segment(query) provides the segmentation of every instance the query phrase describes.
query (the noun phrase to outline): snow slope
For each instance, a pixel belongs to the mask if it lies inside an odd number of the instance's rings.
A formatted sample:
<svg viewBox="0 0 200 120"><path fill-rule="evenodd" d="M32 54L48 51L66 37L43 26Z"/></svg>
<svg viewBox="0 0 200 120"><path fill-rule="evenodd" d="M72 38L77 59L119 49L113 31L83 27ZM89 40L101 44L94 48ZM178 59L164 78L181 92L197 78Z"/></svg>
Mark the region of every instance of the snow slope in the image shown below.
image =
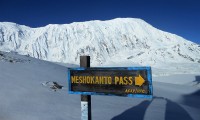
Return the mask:
<svg viewBox="0 0 200 120"><path fill-rule="evenodd" d="M76 22L69 24L57 25L59 24L51 24L44 27L36 28L32 28L25 26L7 22L0 22L0 50L9 52L14 51L20 54L27 55L44 60L74 64L79 64L79 55L91 55L91 66L101 66L108 65L120 62L133 65L134 64L151 66L154 68L162 68L167 71L172 70L171 74L193 73L198 74L200 70L200 45L194 43L174 34L162 31L155 28L141 19L131 18L118 18L113 20L103 21L98 21ZM161 76L165 74L169 75L164 72L157 74L157 75ZM186 65L188 67L182 67L182 64Z"/></svg>
<svg viewBox="0 0 200 120"><path fill-rule="evenodd" d="M0 119L3 120L80 120L80 95L70 95L67 91L67 67L45 61L40 60L26 56L17 55L16 53L10 53L0 52ZM153 100L122 97L100 96L92 96L92 118L95 120L130 120L134 119L139 120L200 120L200 90L197 85L199 84L200 80L199 75L193 75L187 75L176 77L172 76L168 76L173 82L164 83L164 81L156 82L163 79L168 81L168 77L153 77L153 86L154 96ZM62 86L62 89L52 89L53 81ZM182 84L181 79L186 79L190 84Z"/></svg>

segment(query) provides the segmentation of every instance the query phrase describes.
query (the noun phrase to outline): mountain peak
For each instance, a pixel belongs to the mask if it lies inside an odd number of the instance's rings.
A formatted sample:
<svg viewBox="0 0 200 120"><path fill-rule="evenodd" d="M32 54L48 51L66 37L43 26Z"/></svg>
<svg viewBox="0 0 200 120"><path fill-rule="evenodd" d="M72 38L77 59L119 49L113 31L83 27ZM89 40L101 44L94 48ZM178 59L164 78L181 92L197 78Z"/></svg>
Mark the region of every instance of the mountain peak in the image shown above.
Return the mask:
<svg viewBox="0 0 200 120"><path fill-rule="evenodd" d="M133 64L146 65L155 67L159 67L163 65L179 64L184 63L200 63L200 46L196 44L186 40L180 36L159 30L155 28L146 22L141 19L137 18L117 18L112 20L104 21L98 21L76 22L69 24L51 24L44 27L36 28L31 28L15 24L16 23L1 23L0 24L4 24L4 27L0 27L0 49L2 51L15 51L19 53L31 56L37 58L50 61L79 64L79 56L84 55L90 55L91 57L92 65L95 66L103 65L109 63L126 63ZM15 26L15 30L14 28L9 29L11 25Z"/></svg>

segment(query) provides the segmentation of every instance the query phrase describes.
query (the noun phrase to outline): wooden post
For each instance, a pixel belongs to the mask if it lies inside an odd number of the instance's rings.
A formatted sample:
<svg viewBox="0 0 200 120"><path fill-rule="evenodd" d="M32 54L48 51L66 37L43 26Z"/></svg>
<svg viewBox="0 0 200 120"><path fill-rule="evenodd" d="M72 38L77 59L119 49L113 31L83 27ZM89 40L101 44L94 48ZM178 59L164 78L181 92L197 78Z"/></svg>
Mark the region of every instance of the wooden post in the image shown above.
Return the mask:
<svg viewBox="0 0 200 120"><path fill-rule="evenodd" d="M91 116L92 118L91 113L91 95L81 95L81 120L91 120ZM82 67L86 68L90 67L90 56L80 56L80 67Z"/></svg>

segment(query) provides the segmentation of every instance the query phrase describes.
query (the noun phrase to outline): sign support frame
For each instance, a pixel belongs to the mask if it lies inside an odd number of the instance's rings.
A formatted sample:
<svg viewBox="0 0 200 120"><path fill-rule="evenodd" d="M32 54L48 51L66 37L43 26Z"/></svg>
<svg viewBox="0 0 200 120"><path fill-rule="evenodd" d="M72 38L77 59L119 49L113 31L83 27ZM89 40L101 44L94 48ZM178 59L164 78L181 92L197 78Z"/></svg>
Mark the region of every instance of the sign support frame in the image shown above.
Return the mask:
<svg viewBox="0 0 200 120"><path fill-rule="evenodd" d="M91 95L81 95L81 120L92 120L91 109ZM90 66L90 56L80 56L80 67L87 68L91 67Z"/></svg>

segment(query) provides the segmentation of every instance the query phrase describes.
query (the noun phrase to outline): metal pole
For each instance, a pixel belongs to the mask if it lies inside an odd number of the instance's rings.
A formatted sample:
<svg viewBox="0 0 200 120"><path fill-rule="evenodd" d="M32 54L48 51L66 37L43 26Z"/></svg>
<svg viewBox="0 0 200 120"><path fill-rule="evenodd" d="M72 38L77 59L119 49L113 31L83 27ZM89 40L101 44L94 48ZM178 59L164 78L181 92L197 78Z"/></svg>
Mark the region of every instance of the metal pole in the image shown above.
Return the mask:
<svg viewBox="0 0 200 120"><path fill-rule="evenodd" d="M92 119L91 114L91 96L89 95L81 95L81 120L90 120ZM86 68L90 67L90 56L80 56L80 67L82 67Z"/></svg>

